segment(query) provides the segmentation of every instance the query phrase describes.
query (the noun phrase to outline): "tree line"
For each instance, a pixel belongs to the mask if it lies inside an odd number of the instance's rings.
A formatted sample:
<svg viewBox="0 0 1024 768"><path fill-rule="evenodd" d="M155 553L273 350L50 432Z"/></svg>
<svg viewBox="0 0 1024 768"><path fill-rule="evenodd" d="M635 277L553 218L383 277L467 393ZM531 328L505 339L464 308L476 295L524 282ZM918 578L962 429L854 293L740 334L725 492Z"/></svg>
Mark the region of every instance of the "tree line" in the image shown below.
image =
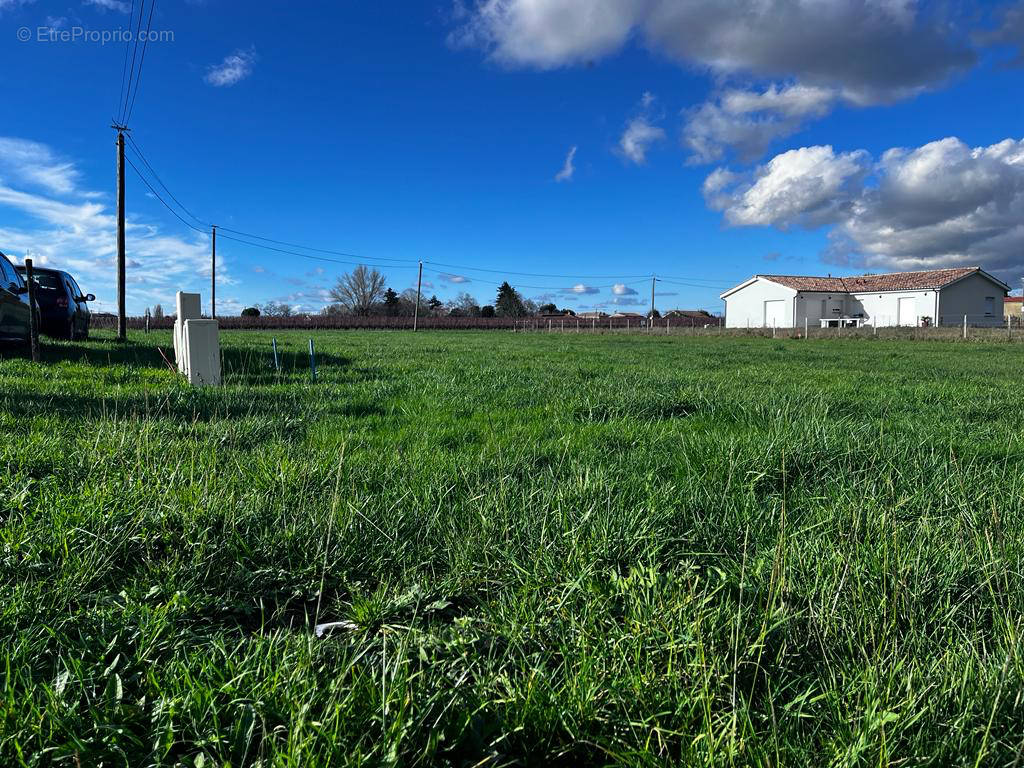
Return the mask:
<svg viewBox="0 0 1024 768"><path fill-rule="evenodd" d="M417 311L417 290L410 288L399 293L387 285L385 276L376 269L361 265L341 276L329 291L331 301L320 313L330 316L362 316L412 317ZM439 316L462 317L502 317L515 318L532 316L540 312L557 312L554 304L539 305L524 297L505 280L499 287L493 304L480 305L474 297L465 292L444 303L434 294L428 298L421 293L419 297L419 313L420 317ZM242 316L288 317L297 314L291 305L272 301L242 310ZM571 310L563 310L567 314L571 314Z"/></svg>

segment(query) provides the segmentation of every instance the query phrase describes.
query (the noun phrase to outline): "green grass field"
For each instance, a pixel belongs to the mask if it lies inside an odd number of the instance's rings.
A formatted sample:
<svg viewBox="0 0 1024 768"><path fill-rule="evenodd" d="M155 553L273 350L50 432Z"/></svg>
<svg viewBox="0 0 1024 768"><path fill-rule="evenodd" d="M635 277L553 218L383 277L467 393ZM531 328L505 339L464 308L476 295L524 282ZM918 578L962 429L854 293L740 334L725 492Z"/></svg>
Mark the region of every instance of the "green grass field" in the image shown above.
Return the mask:
<svg viewBox="0 0 1024 768"><path fill-rule="evenodd" d="M270 370L270 333L224 333L226 387L192 391L167 370L155 347L170 348L170 334L134 335L123 349L108 341L48 346L43 367L18 358L0 361L0 765L134 766L505 765L1024 765L1023 550L1024 538L1024 368L1019 345L897 341L448 333L318 333L319 382L309 383L305 333L278 333L285 371ZM318 639L315 623L348 622Z"/></svg>

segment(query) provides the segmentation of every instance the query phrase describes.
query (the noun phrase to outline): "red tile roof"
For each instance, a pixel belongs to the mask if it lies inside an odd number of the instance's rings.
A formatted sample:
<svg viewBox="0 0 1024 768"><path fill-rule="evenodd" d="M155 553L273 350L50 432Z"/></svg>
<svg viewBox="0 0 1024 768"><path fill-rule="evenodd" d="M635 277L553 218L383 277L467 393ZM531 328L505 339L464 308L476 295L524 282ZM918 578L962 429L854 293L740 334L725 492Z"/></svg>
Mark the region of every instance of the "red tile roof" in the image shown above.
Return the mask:
<svg viewBox="0 0 1024 768"><path fill-rule="evenodd" d="M979 267L966 267L923 271L865 275L850 277L813 277L774 275L759 275L757 276L799 291L826 292L864 292L939 289L972 273L981 271Z"/></svg>
<svg viewBox="0 0 1024 768"><path fill-rule="evenodd" d="M759 274L758 277L798 291L815 291L839 293L856 293L864 291L916 291L941 288L964 278L973 272L981 271L981 267L969 266L950 269L930 269L918 272L891 272L887 274L862 274L849 278L800 278L800 276L784 274Z"/></svg>
<svg viewBox="0 0 1024 768"><path fill-rule="evenodd" d="M1024 296L1008 296L1004 298L1004 303L1020 303L1024 302Z"/></svg>

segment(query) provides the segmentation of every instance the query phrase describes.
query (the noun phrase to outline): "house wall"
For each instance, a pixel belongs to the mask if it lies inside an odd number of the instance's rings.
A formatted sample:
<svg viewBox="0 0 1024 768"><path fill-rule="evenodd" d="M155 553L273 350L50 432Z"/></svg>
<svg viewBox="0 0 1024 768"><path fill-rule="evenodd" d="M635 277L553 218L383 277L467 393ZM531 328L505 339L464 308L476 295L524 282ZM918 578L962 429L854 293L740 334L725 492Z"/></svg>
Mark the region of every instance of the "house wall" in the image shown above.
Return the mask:
<svg viewBox="0 0 1024 768"><path fill-rule="evenodd" d="M1024 314L1024 302L1019 301L1009 302L1004 301L1004 307L1003 309L1004 319L1011 317L1016 320Z"/></svg>
<svg viewBox="0 0 1024 768"><path fill-rule="evenodd" d="M807 325L811 328L820 327L820 320L824 317L832 317L849 316L848 295L842 293L807 292L802 290L796 297L796 319L797 327L802 328L806 317ZM839 309L840 313L836 313L834 309Z"/></svg>
<svg viewBox="0 0 1024 768"><path fill-rule="evenodd" d="M942 325L959 325L963 323L964 314L968 316L969 325L1001 325L1005 322L1001 309L1006 292L1001 286L997 285L982 275L975 273L942 289L940 293L938 314ZM992 314L986 315L986 297L992 297L994 306Z"/></svg>
<svg viewBox="0 0 1024 768"><path fill-rule="evenodd" d="M909 291L873 293L866 292L856 293L851 295L852 314L860 313L864 315L866 322L877 327L910 326L920 326L922 317L930 317L935 324L937 313L936 304L938 293L932 290L925 291ZM900 317L900 299L913 299L914 309L911 317Z"/></svg>
<svg viewBox="0 0 1024 768"><path fill-rule="evenodd" d="M764 327L765 310L764 303L768 301L785 301L782 314L786 321L778 323L778 327L793 327L793 303L797 292L778 284L761 278L725 298L726 310L726 328L757 328Z"/></svg>

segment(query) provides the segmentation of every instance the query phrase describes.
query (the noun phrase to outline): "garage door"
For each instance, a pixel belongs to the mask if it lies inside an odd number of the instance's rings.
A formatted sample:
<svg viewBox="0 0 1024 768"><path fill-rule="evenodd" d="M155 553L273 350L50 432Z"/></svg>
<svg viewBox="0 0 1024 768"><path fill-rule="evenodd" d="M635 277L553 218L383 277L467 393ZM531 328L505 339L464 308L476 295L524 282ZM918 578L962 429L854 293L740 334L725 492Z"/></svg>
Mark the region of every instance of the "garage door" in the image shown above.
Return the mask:
<svg viewBox="0 0 1024 768"><path fill-rule="evenodd" d="M917 326L916 297L902 297L898 298L897 311L897 324L901 326Z"/></svg>
<svg viewBox="0 0 1024 768"><path fill-rule="evenodd" d="M764 325L771 328L778 327L788 327L789 323L786 317L786 300L771 300L764 302L765 308L765 316Z"/></svg>

